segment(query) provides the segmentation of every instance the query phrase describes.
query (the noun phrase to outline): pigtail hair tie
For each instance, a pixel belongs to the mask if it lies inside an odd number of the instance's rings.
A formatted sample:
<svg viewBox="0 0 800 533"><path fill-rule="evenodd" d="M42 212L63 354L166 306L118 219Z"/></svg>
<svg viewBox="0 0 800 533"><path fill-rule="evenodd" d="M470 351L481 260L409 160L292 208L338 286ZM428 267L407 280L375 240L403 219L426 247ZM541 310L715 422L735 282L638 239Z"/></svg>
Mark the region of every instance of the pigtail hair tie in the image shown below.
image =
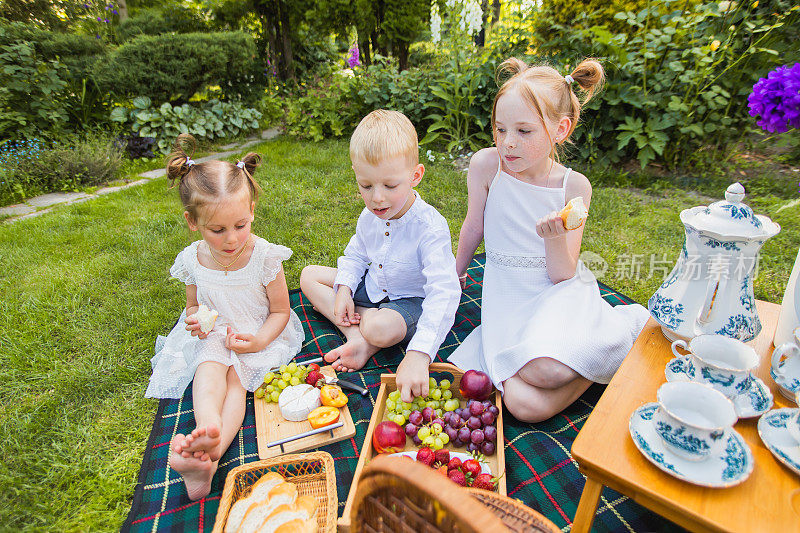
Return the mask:
<svg viewBox="0 0 800 533"><path fill-rule="evenodd" d="M190 167L194 165L195 163L194 161L187 156L186 159L186 163L184 163L188 166L186 167Z"/></svg>
<svg viewBox="0 0 800 533"><path fill-rule="evenodd" d="M575 81L573 77L570 75L568 74L564 76L565 81L570 85Z"/></svg>
<svg viewBox="0 0 800 533"><path fill-rule="evenodd" d="M244 170L245 168L245 163L244 161L240 161L236 163L236 165L237 167Z"/></svg>

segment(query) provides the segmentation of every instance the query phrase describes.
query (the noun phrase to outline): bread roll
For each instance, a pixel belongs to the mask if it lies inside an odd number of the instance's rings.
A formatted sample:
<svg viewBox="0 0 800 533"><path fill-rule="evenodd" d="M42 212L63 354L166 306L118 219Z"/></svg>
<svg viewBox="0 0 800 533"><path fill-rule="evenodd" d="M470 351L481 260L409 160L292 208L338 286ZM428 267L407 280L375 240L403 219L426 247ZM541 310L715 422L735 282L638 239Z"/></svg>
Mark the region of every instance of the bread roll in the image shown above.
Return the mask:
<svg viewBox="0 0 800 533"><path fill-rule="evenodd" d="M564 224L565 229L570 230L576 229L583 225L588 216L588 210L584 203L582 196L577 196L569 201L569 202L559 213L560 216Z"/></svg>

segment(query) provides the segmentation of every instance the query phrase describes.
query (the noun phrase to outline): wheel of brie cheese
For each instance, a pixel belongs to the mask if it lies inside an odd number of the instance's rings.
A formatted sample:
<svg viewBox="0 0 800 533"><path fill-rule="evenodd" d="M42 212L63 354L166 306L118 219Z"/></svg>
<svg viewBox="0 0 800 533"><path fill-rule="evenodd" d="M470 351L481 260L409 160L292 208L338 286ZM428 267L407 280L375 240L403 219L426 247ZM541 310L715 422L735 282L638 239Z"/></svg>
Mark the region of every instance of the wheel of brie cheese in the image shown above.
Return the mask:
<svg viewBox="0 0 800 533"><path fill-rule="evenodd" d="M299 422L307 419L309 413L321 405L320 393L319 389L307 384L301 384L299 385L286 387L280 395L278 402L281 414L286 420Z"/></svg>

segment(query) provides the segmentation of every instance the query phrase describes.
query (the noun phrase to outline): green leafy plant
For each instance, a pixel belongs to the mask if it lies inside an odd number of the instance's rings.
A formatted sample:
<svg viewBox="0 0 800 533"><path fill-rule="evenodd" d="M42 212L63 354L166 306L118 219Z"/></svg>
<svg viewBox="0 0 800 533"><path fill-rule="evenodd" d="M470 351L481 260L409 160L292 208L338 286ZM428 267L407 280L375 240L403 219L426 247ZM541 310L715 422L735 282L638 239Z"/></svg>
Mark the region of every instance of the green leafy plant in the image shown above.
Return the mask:
<svg viewBox="0 0 800 533"><path fill-rule="evenodd" d="M58 191L73 191L82 187L99 185L115 179L123 161L123 152L110 137L101 134L51 143L37 139L6 143L0 149L0 168L4 177L0 186L0 204L10 203L43 193Z"/></svg>
<svg viewBox="0 0 800 533"><path fill-rule="evenodd" d="M255 43L251 36L243 32L216 32L212 33L200 33L151 35L141 35L123 44L108 56L108 61L98 68L95 77L102 90L124 97L148 96L153 102L187 103L197 92L216 85L223 99L254 101L263 93L263 85L257 72Z"/></svg>
<svg viewBox="0 0 800 533"><path fill-rule="evenodd" d="M57 61L40 61L32 44L25 41L0 46L0 138L21 139L36 137L43 130L57 131L68 120L59 99L67 84L64 80L66 73L65 67Z"/></svg>
<svg viewBox="0 0 800 533"><path fill-rule="evenodd" d="M166 102L155 108L149 98L143 96L132 99L133 108L117 107L112 110L110 119L115 122L128 125L132 131L143 137L155 137L158 148L162 153L167 153L177 137L180 133L190 133L200 140L211 140L236 136L259 127L259 121L262 115L257 109L249 108L238 102L224 102L217 100L212 100L199 107L184 104L176 107Z"/></svg>

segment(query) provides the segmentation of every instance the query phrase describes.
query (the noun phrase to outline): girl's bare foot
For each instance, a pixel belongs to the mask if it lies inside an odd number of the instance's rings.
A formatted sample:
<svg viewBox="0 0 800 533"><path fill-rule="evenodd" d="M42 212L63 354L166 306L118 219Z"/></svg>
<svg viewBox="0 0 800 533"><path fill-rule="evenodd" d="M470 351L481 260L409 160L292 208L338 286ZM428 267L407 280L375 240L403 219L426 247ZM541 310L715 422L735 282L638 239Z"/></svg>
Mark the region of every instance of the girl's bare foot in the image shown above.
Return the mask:
<svg viewBox="0 0 800 533"><path fill-rule="evenodd" d="M169 466L181 475L186 486L188 497L193 501L197 500L206 496L210 493L213 476L217 468L217 463L209 459L203 460L192 457L184 457L181 453L174 451L174 446L169 458Z"/></svg>
<svg viewBox="0 0 800 533"><path fill-rule="evenodd" d="M362 368L377 349L361 338L360 340L349 340L343 345L325 354L324 359L331 364L335 370L351 372Z"/></svg>
<svg viewBox="0 0 800 533"><path fill-rule="evenodd" d="M195 428L192 433L186 436L184 442L181 452L186 452L190 455L194 455L197 451L207 453L213 461L218 460L222 453L219 451L220 437L220 429L214 424L209 424L208 426Z"/></svg>

